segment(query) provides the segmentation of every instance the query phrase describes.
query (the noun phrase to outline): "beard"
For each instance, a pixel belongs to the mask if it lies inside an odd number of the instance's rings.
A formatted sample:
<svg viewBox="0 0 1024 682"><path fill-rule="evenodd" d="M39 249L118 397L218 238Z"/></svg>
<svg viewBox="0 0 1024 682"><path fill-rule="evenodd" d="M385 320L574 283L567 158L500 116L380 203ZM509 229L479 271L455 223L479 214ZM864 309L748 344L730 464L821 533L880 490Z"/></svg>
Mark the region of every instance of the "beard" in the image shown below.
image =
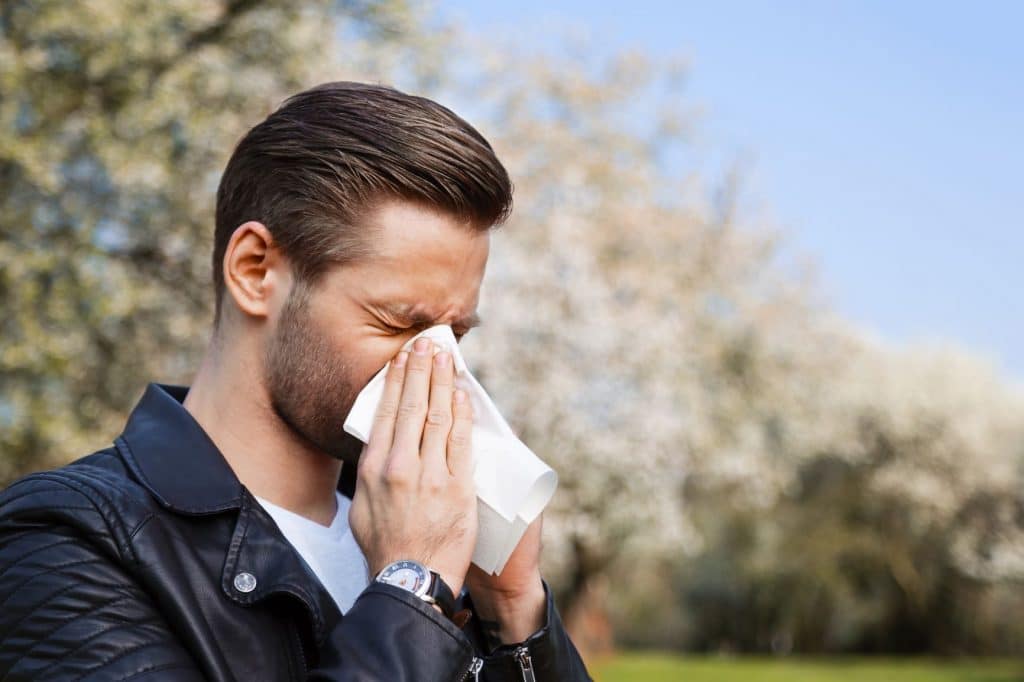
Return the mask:
<svg viewBox="0 0 1024 682"><path fill-rule="evenodd" d="M354 384L351 368L333 349L326 334L322 332L308 311L308 288L300 283L290 292L265 355L265 381L272 409L288 428L316 449L344 462L356 464L364 444L343 430L343 424L361 387Z"/></svg>

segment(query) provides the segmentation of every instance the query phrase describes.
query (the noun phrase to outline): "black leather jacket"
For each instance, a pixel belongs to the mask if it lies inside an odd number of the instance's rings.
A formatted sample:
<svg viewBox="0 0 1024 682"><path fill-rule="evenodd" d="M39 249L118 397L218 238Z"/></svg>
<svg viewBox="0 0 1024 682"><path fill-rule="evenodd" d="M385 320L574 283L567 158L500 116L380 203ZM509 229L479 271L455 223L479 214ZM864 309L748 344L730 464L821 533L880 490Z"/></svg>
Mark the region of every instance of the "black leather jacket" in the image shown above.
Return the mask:
<svg viewBox="0 0 1024 682"><path fill-rule="evenodd" d="M473 618L462 630L419 599L397 587L371 582L343 618L331 597L181 403L188 389L150 385L114 446L54 470L35 473L19 479L0 494L0 677L4 680L336 680L439 681L472 679L477 668L480 681L518 680L590 680L548 594L546 625L521 646L502 647L486 656ZM344 466L338 489L350 497L354 491L354 467ZM533 663L525 675L520 662Z"/></svg>

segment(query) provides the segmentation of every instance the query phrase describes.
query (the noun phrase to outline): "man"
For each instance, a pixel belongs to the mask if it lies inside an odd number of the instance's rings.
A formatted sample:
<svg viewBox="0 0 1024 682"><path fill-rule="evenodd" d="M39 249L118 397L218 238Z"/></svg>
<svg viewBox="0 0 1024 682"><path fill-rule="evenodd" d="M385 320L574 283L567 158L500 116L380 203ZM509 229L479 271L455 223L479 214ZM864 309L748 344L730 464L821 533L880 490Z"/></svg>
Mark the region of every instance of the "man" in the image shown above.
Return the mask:
<svg viewBox="0 0 1024 682"><path fill-rule="evenodd" d="M332 82L296 95L245 136L229 161L218 188L213 263L217 312L210 346L190 388L150 385L114 445L56 470L27 475L0 495L0 672L5 680L81 679L100 680L589 680L539 573L540 519L531 526L499 577L470 566L477 528L471 472L469 400L454 388L451 356L418 341L412 352L398 352L420 329L449 324L459 339L472 328L489 247L489 229L508 215L512 185L488 143L467 123L439 104L380 86ZM365 447L341 428L359 390L392 359L370 441Z"/></svg>

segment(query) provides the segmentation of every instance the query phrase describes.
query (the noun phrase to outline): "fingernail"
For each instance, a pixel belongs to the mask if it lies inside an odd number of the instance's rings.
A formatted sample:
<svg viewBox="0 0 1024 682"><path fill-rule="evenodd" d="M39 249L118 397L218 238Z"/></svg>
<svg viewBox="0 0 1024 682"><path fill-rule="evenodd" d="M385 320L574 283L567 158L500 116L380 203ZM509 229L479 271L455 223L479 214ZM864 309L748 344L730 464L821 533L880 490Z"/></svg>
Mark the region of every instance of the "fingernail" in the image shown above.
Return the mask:
<svg viewBox="0 0 1024 682"><path fill-rule="evenodd" d="M462 389L457 389L454 394L455 402L457 403L461 403L465 402L466 398L466 394Z"/></svg>
<svg viewBox="0 0 1024 682"><path fill-rule="evenodd" d="M430 347L431 343L430 339L425 337L421 337L415 341L414 346L414 351L419 354L425 354Z"/></svg>
<svg viewBox="0 0 1024 682"><path fill-rule="evenodd" d="M447 352L443 351L437 353L434 357L435 362L438 367L443 367L447 365L450 356Z"/></svg>
<svg viewBox="0 0 1024 682"><path fill-rule="evenodd" d="M408 355L408 351L401 351L396 357L394 361L395 366L400 368L404 366L406 362Z"/></svg>

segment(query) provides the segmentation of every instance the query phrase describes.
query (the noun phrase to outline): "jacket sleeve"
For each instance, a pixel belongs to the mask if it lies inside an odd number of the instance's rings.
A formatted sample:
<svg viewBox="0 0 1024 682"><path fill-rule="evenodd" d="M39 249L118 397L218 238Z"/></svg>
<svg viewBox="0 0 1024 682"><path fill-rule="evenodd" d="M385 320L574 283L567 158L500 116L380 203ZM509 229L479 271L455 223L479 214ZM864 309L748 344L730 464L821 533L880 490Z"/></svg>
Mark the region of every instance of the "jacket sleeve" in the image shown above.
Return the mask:
<svg viewBox="0 0 1024 682"><path fill-rule="evenodd" d="M118 548L106 520L86 495L56 480L32 476L19 480L0 495L0 679L13 681L46 680L127 680L147 682L158 680L200 681L204 679L193 658L173 634L149 597L117 563Z"/></svg>
<svg viewBox="0 0 1024 682"><path fill-rule="evenodd" d="M500 646L488 655L482 634L472 618L464 632L431 607L405 590L385 584L371 583L330 634L320 652L320 665L308 673L308 680L385 680L399 682L427 681L532 682L593 682L563 626L546 582L546 621L542 628L521 644ZM464 594L462 606L472 608L471 598ZM533 678L524 673L523 666L530 668Z"/></svg>
<svg viewBox="0 0 1024 682"><path fill-rule="evenodd" d="M547 601L545 621L543 627L522 643L499 646L483 657L483 665L478 679L483 682L593 682L584 664L563 625L549 587L545 581L544 586ZM470 619L467 628L476 648L484 652L488 651L485 638L477 620ZM472 608L471 596L464 595L465 604Z"/></svg>
<svg viewBox="0 0 1024 682"><path fill-rule="evenodd" d="M330 633L320 651L319 665L308 673L307 679L318 681L357 681L378 680L392 682L460 682L472 676L470 671L477 657L469 638L449 620L432 607L410 593L397 587L379 583L371 583Z"/></svg>

